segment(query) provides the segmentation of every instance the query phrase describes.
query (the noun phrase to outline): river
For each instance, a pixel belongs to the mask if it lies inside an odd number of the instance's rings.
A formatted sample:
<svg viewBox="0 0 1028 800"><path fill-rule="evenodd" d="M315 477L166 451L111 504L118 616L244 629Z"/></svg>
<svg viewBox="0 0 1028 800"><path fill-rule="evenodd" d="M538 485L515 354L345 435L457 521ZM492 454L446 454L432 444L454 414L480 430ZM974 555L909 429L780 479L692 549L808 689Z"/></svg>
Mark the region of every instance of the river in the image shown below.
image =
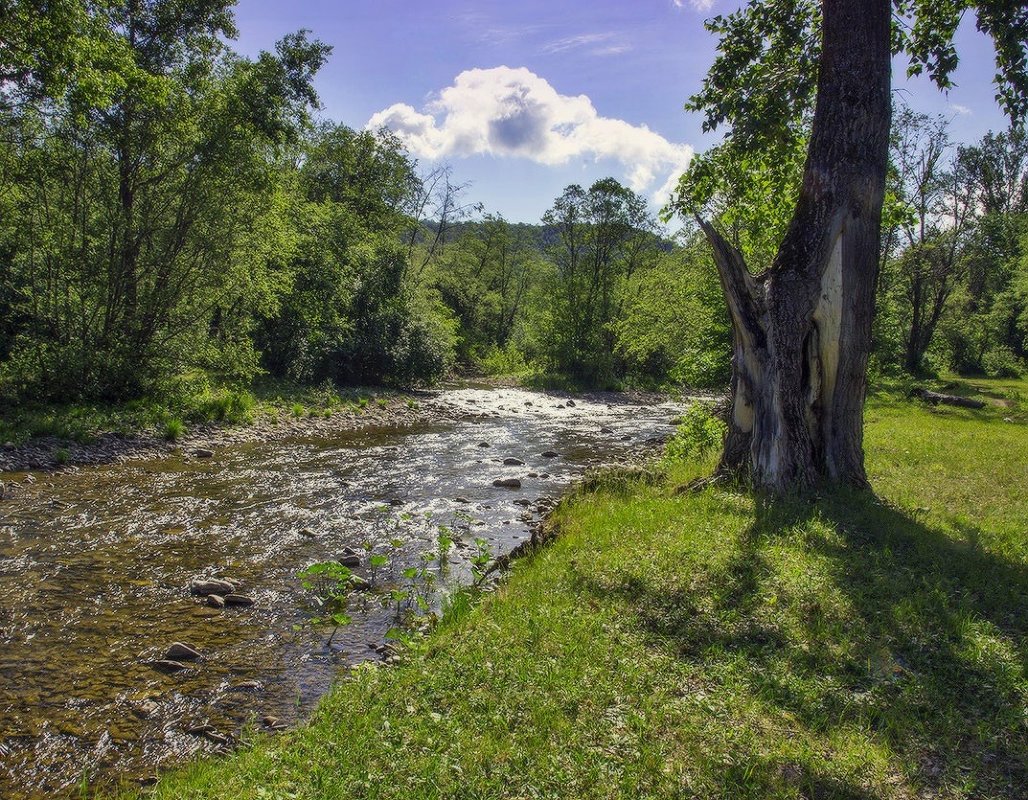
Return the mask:
<svg viewBox="0 0 1028 800"><path fill-rule="evenodd" d="M509 551L529 536L531 527L574 478L592 467L639 459L670 432L681 407L671 403L637 403L620 396L565 397L520 389L463 387L437 392L423 402L436 406L438 422L221 446L210 459L183 456L143 459L52 474L6 475L20 490L0 504L0 798L45 798L69 794L79 786L151 781L156 771L199 752L229 749L244 725L275 729L300 721L346 669L359 661L389 657L376 651L396 616L380 599L413 564L431 571L435 589L421 592L437 607L450 587L470 581L479 538L493 556ZM337 558L350 547L363 562L354 572L369 578L368 553L388 556L390 563L376 570L374 591L358 593L348 610L353 620L326 646L328 628L311 625L313 594L302 586L296 573L313 563ZM217 609L189 591L193 578L228 577L254 605ZM164 673L153 666L174 642L186 643L202 655L179 672ZM439 558L439 527L453 530L453 545ZM504 478L521 481L519 489L493 485Z"/></svg>

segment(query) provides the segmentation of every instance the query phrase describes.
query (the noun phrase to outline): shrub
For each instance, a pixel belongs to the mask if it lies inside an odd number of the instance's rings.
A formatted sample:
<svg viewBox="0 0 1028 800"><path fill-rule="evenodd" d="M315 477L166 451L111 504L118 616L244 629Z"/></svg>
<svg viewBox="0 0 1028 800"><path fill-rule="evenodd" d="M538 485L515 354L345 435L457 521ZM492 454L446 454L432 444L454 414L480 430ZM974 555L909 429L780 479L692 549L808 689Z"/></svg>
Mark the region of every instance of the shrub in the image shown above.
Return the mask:
<svg viewBox="0 0 1028 800"><path fill-rule="evenodd" d="M1005 347L998 347L986 353L983 359L983 365L985 373L990 376L1000 378L1016 378L1021 376L1024 365L1017 357L1013 351Z"/></svg>
<svg viewBox="0 0 1028 800"><path fill-rule="evenodd" d="M255 405L256 401L254 397L249 391L241 390L219 389L202 398L197 404L194 416L202 420L211 420L229 423L241 423L248 420Z"/></svg>
<svg viewBox="0 0 1028 800"><path fill-rule="evenodd" d="M666 445L664 460L672 461L698 457L705 454L721 445L727 430L725 423L715 417L706 405L694 402L679 419L676 432Z"/></svg>
<svg viewBox="0 0 1028 800"><path fill-rule="evenodd" d="M172 418L165 423L163 431L163 437L166 441L173 442L177 441L182 435L185 429L184 423L180 419Z"/></svg>
<svg viewBox="0 0 1028 800"><path fill-rule="evenodd" d="M486 375L522 375L531 371L531 365L520 347L511 342L502 348L494 345L477 359L477 370Z"/></svg>

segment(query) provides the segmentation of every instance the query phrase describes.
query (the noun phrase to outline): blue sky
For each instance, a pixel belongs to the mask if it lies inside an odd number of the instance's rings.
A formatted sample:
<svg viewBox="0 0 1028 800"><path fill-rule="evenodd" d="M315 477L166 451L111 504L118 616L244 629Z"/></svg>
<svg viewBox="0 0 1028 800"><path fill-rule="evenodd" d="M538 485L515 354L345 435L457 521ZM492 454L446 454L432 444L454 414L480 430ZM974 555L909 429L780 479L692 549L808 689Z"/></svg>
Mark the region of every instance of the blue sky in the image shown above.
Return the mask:
<svg viewBox="0 0 1028 800"><path fill-rule="evenodd" d="M697 89L714 56L715 40L701 26L705 17L735 9L738 0L522 0L518 2L471 2L467 0L321 0L287 3L280 0L241 0L236 11L240 35L236 48L251 55L268 48L284 33L306 27L335 50L316 81L326 116L357 128L384 123L399 132L422 164L450 163L456 181L469 184L466 197L514 221L536 221L566 185L613 175L656 203L695 150L701 152L716 140L702 133L700 116L683 112L683 102ZM993 60L989 42L965 22L957 36L961 59L956 88L944 96L924 79L904 80L904 64L897 64L894 88L912 108L952 116L955 139L972 142L987 131L1005 128L1005 120L993 101Z"/></svg>

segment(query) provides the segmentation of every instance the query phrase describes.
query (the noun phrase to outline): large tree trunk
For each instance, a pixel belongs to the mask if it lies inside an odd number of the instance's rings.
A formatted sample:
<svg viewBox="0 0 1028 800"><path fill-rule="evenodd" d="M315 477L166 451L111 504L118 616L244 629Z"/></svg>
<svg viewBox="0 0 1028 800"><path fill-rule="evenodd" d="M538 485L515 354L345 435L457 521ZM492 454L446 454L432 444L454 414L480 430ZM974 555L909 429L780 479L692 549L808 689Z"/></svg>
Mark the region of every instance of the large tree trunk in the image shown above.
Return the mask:
<svg viewBox="0 0 1028 800"><path fill-rule="evenodd" d="M823 0L823 42L812 134L797 207L772 267L757 277L750 274L740 253L709 224L700 223L712 246L734 326L733 411L720 471L748 472L754 484L777 493L810 486L825 480L866 486L862 444L862 418L879 256L879 230L887 162L890 119L890 0Z"/></svg>

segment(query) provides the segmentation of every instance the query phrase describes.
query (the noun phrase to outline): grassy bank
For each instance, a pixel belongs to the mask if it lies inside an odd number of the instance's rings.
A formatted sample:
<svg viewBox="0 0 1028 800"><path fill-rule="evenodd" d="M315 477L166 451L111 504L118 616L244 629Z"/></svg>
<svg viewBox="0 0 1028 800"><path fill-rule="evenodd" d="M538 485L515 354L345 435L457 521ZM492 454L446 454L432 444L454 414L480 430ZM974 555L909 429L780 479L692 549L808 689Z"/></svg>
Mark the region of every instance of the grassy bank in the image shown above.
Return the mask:
<svg viewBox="0 0 1028 800"><path fill-rule="evenodd" d="M500 589L473 608L462 605L398 668L360 670L325 699L310 725L273 739L262 737L228 760L206 760L163 778L154 791L158 798L509 797L911 798L1024 798L1028 781L1028 418L1023 404L977 411L932 409L894 397L878 396L868 408L869 467L879 497L843 492L768 507L744 492L722 489L682 494L675 489L709 466L696 461L671 464L659 482L611 479L565 503L555 517L563 534L554 544L518 564ZM1008 396L1027 387L1014 383L984 387Z"/></svg>
<svg viewBox="0 0 1028 800"><path fill-rule="evenodd" d="M358 413L373 402L385 402L398 394L384 389L353 388L342 389L329 384L317 387L297 385L278 381L264 381L249 389L223 387L194 389L166 397L107 403L29 404L0 406L0 441L21 444L33 438L52 437L87 445L102 433L137 434L154 434L171 439L180 437L192 426L213 423L233 425L289 417L323 416L342 411Z"/></svg>

